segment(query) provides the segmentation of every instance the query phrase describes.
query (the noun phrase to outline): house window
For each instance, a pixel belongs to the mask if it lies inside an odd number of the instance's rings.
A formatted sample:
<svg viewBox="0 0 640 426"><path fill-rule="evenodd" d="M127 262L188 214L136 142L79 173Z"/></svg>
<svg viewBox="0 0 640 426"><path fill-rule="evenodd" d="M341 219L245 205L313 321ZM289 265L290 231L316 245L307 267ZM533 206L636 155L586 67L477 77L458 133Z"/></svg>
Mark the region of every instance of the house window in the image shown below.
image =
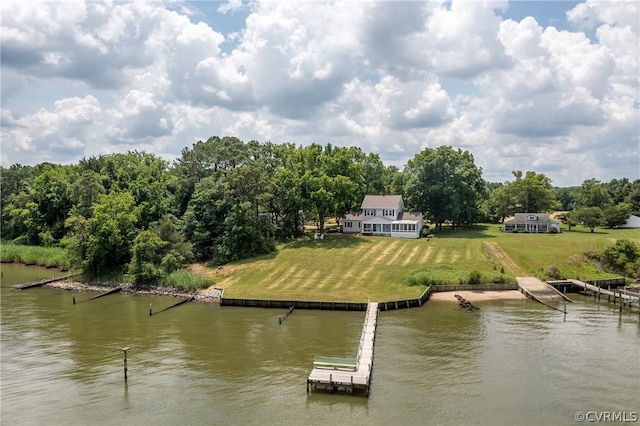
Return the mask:
<svg viewBox="0 0 640 426"><path fill-rule="evenodd" d="M365 209L365 216L374 216L374 210L372 209Z"/></svg>
<svg viewBox="0 0 640 426"><path fill-rule="evenodd" d="M345 222L344 226L348 228L352 228L353 226L352 222L348 221L350 222Z"/></svg>

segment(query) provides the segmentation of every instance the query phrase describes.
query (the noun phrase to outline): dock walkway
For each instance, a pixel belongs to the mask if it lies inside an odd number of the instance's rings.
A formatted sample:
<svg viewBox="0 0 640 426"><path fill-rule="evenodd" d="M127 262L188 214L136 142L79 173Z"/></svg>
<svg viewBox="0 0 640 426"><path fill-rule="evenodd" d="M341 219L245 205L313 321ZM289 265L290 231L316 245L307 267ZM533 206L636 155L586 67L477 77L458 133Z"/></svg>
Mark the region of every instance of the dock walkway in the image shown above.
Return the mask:
<svg viewBox="0 0 640 426"><path fill-rule="evenodd" d="M520 291L528 297L550 308L566 313L566 305L564 310L552 305L558 302L567 301L572 303L573 301L549 284L535 277L516 277Z"/></svg>
<svg viewBox="0 0 640 426"><path fill-rule="evenodd" d="M627 290L615 292L598 286L574 279L567 280L573 285L582 289L586 293L587 290L592 291L595 297L599 295L605 295L609 297L613 297L613 302L616 303L616 298L620 300L620 308L625 305L632 306L637 306L640 310L640 293L635 293Z"/></svg>
<svg viewBox="0 0 640 426"><path fill-rule="evenodd" d="M375 336L379 309L378 303L372 302L368 304L356 358L352 359L321 357L314 357L314 367L307 378L307 393L311 388L333 391L345 391L351 393L356 389L363 389L368 397L373 364Z"/></svg>

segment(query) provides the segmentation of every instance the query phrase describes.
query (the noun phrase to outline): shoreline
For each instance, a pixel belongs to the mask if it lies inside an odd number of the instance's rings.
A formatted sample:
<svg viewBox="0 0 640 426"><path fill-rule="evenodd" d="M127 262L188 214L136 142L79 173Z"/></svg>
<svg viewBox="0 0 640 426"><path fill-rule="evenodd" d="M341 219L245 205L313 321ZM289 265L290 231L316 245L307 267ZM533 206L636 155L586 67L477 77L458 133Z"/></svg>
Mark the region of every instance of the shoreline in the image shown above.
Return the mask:
<svg viewBox="0 0 640 426"><path fill-rule="evenodd" d="M80 292L104 292L120 286L122 287L122 292L131 294L176 297L194 297L195 301L210 303L220 303L223 290L219 288L211 287L199 290L183 290L172 288L154 286L150 286L142 288L136 288L132 285L112 282L108 282L88 283L76 280L63 280L46 284L45 287L53 288L67 291ZM455 303L459 303L454 295L460 295L472 303L487 301L504 300L527 300L526 296L521 293L517 290L493 290L489 291L475 290L466 290L464 291L458 291L436 292L432 293L428 300Z"/></svg>
<svg viewBox="0 0 640 426"><path fill-rule="evenodd" d="M76 292L104 292L117 287L122 287L122 292L131 294L176 297L194 297L195 301L212 303L219 303L222 294L222 290L214 287L198 290L182 290L168 287L150 286L141 288L137 288L129 284L111 282L97 283L87 283L76 280L63 280L46 284L44 287Z"/></svg>

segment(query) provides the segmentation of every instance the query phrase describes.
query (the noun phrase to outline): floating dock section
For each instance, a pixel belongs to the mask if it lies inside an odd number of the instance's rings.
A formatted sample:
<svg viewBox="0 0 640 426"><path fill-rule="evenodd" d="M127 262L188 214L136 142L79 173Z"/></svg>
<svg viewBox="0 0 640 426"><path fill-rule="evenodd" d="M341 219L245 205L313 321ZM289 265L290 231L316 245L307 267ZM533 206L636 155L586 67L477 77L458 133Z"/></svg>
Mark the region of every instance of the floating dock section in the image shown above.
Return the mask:
<svg viewBox="0 0 640 426"><path fill-rule="evenodd" d="M329 390L330 392L341 391L352 393L357 389L362 389L368 397L370 385L373 363L375 337L379 308L378 303L368 303L357 355L355 359L348 358L314 357L314 367L307 378L307 393L312 389Z"/></svg>

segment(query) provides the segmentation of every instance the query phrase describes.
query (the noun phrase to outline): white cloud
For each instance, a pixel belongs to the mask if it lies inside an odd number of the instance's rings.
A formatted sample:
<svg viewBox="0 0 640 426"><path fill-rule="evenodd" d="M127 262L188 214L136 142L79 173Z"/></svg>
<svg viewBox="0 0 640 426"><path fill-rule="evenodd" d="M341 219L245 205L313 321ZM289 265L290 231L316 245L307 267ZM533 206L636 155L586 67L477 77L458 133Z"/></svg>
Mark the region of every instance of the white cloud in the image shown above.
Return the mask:
<svg viewBox="0 0 640 426"><path fill-rule="evenodd" d="M77 160L83 156L140 148L172 158L195 140L230 133L244 140L357 145L367 152L379 152L384 162L401 166L422 148L449 145L471 150L488 180L509 180L511 170L536 168L538 173L548 173L556 184L579 184L577 177L608 179L615 177L638 178L639 33L638 2L582 2L566 14L571 30L540 26L535 10L545 8L545 2L534 3L531 16L517 22L503 19L498 12L509 6L505 1L400 2L227 2L216 5L222 19L245 19L225 35L194 19L204 16L199 3L159 2L24 2L9 0L1 7L2 103L2 164Z"/></svg>

